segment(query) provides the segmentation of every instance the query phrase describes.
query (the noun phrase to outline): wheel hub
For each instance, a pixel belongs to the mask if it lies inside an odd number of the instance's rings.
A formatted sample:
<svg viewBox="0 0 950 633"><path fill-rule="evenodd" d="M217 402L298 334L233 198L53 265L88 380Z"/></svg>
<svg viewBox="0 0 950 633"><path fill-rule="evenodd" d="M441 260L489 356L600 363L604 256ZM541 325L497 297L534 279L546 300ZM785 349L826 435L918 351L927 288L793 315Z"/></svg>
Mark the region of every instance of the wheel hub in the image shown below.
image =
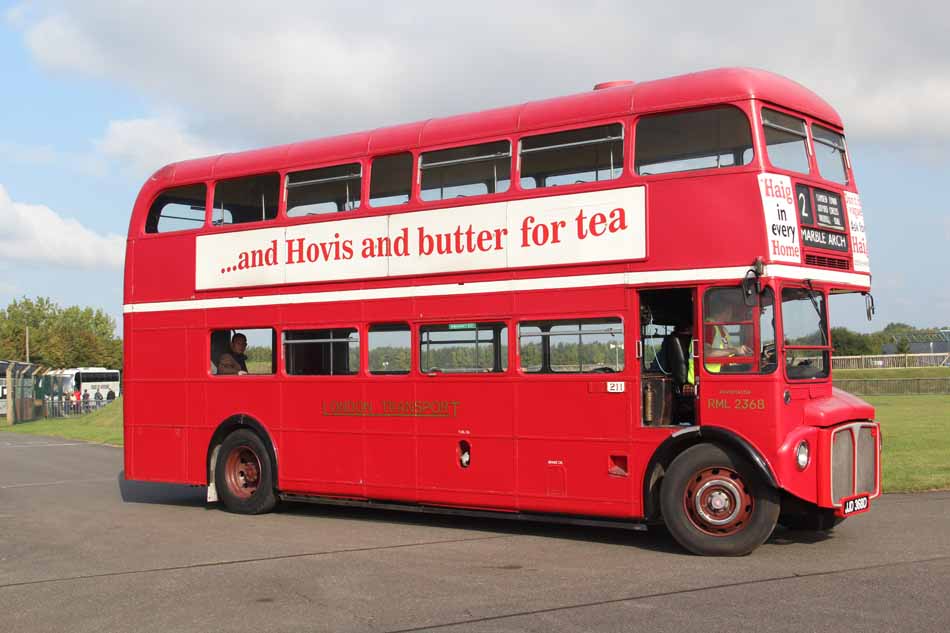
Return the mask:
<svg viewBox="0 0 950 633"><path fill-rule="evenodd" d="M247 446L241 446L233 449L227 456L225 467L226 483L231 493L239 497L246 498L252 496L258 487L260 479L261 465L259 457L254 450Z"/></svg>
<svg viewBox="0 0 950 633"><path fill-rule="evenodd" d="M752 497L738 473L728 468L707 468L695 474L684 495L684 504L691 523L698 529L708 534L723 536L734 534L744 529L752 513L753 505Z"/></svg>

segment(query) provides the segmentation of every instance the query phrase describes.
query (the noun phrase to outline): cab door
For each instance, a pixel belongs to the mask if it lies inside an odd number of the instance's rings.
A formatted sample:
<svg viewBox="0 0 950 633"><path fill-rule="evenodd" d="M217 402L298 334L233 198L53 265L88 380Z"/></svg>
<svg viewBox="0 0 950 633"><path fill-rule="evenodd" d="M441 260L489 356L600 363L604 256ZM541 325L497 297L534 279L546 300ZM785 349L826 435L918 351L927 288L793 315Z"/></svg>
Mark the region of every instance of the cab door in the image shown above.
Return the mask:
<svg viewBox="0 0 950 633"><path fill-rule="evenodd" d="M698 415L702 424L727 428L752 441L772 442L772 427L776 414L778 386L772 375L775 371L775 311L773 290L769 287L747 301L739 285L708 287L704 289L702 303L702 327L698 329L700 354L697 362L700 379Z"/></svg>

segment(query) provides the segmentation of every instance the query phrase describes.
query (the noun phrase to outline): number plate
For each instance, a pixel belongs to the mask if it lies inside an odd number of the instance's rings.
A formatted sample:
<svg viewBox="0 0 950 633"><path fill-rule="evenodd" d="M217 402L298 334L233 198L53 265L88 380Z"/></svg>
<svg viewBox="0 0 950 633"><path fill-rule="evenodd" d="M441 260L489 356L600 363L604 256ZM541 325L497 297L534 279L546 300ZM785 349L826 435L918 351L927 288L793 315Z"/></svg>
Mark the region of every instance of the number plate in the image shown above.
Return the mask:
<svg viewBox="0 0 950 633"><path fill-rule="evenodd" d="M607 384L607 393L625 393L625 381L608 381Z"/></svg>
<svg viewBox="0 0 950 633"><path fill-rule="evenodd" d="M845 517L864 512L870 509L870 500L868 494L863 494L841 500L842 504L837 513L840 517Z"/></svg>

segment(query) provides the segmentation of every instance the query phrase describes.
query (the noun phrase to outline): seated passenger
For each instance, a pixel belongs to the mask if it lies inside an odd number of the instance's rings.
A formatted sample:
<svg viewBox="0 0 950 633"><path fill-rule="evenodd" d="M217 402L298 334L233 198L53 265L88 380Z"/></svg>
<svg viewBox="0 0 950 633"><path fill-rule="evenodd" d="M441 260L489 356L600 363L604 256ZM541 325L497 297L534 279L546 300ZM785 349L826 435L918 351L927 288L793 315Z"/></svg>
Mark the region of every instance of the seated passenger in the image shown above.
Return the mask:
<svg viewBox="0 0 950 633"><path fill-rule="evenodd" d="M247 357L244 353L247 347L247 340L245 334L237 333L233 335L230 344L230 352L226 352L221 354L217 362L217 375L247 375L248 371L246 363Z"/></svg>

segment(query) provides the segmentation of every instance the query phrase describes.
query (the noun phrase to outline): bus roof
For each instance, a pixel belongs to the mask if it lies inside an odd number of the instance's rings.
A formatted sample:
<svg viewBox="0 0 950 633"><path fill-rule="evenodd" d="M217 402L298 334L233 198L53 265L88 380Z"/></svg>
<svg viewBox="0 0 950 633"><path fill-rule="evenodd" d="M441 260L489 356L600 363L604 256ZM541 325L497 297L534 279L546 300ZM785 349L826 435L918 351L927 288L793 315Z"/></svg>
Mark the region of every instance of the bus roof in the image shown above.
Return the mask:
<svg viewBox="0 0 950 633"><path fill-rule="evenodd" d="M433 119L361 132L173 163L158 170L151 179L169 184L244 174L277 164L289 168L302 165L405 150L423 146L434 146L606 118L701 106L754 98L784 106L841 128L841 119L835 110L818 95L796 82L768 71L746 68L724 68L704 71L640 83L628 83L604 89L466 114Z"/></svg>

